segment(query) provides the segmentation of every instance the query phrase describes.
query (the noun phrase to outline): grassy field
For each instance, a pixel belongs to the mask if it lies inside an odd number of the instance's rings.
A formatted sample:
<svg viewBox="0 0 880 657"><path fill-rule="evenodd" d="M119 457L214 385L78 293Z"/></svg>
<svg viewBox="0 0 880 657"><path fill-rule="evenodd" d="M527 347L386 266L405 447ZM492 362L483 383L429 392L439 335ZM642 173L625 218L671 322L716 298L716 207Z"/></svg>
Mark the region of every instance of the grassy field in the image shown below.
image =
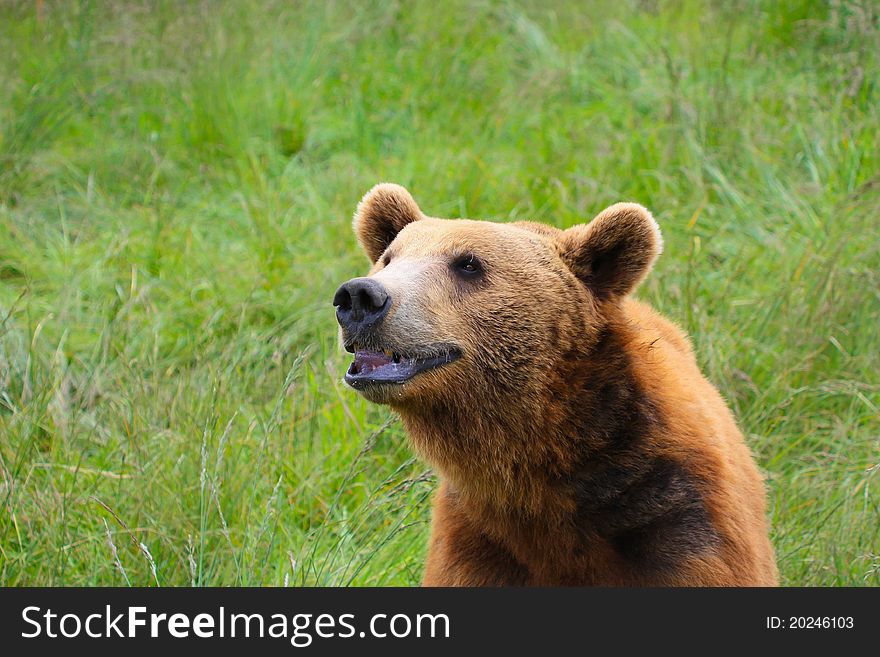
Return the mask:
<svg viewBox="0 0 880 657"><path fill-rule="evenodd" d="M652 208L665 234L666 252L640 294L690 332L704 370L730 402L768 480L775 547L785 585L879 585L880 558L880 21L874 2L451 2L32 2L0 1L0 554L0 585L370 585L419 583L435 478L411 453L400 426L385 408L367 405L340 381L349 358L338 346L331 297L338 283L368 267L351 234L350 217L361 194L382 179L407 184L428 214L501 220L540 219L563 227L587 220L612 201L635 200Z"/></svg>

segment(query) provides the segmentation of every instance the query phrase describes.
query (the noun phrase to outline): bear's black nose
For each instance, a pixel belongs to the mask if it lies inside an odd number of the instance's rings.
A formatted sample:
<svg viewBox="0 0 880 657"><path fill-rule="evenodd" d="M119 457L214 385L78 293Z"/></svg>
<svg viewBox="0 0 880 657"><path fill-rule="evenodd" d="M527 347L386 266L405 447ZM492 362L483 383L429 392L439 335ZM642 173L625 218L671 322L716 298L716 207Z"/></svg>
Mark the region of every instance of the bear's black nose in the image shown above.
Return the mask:
<svg viewBox="0 0 880 657"><path fill-rule="evenodd" d="M340 286L334 295L333 304L336 308L337 320L346 331L367 331L375 327L387 313L391 305L391 299L387 291L379 281L365 277L350 280Z"/></svg>

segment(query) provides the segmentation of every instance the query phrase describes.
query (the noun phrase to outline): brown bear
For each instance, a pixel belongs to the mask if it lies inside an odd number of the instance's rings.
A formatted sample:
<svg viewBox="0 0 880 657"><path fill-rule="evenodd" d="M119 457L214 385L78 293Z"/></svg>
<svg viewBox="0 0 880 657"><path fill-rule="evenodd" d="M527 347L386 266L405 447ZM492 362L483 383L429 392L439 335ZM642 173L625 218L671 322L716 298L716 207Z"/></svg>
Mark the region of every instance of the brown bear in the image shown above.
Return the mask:
<svg viewBox="0 0 880 657"><path fill-rule="evenodd" d="M562 230L542 224L437 219L425 215L404 187L381 183L365 195L354 216L354 231L373 265L368 276L345 282L334 295L343 346L355 355L344 380L367 399L392 406L400 415L415 449L439 475L424 584L434 586L536 585L661 586L776 585L778 576L768 532L763 481L735 421L717 390L702 376L688 340L675 325L629 295L650 270L661 250L661 233L650 213L638 204L620 203L609 207L589 223Z"/></svg>

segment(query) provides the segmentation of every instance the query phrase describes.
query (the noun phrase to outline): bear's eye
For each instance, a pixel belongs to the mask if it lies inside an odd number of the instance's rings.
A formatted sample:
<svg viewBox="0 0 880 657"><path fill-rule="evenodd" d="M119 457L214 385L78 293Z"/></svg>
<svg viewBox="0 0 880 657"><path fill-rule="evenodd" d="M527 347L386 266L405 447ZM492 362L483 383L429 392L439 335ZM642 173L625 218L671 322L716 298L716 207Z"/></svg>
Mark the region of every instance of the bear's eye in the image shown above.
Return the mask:
<svg viewBox="0 0 880 657"><path fill-rule="evenodd" d="M390 264L391 260L391 255L389 254L385 254L382 258L382 262L383 266L387 267Z"/></svg>
<svg viewBox="0 0 880 657"><path fill-rule="evenodd" d="M482 272L482 263L472 254L463 256L454 261L453 266L454 270L459 274L468 277L472 277Z"/></svg>

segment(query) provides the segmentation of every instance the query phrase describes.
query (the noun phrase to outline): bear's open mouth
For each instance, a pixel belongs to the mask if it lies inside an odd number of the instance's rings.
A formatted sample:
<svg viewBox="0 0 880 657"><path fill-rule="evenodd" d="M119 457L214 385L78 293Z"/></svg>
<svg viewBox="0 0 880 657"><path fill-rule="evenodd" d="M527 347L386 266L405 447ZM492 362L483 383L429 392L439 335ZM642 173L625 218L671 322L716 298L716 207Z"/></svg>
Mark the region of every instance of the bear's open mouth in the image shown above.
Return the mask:
<svg viewBox="0 0 880 657"><path fill-rule="evenodd" d="M389 350L381 351L372 351L356 347L348 347L354 354L354 359L345 375L345 381L356 389L375 384L403 384L422 372L453 362L462 355L459 349L451 347L444 347L432 355L426 356L403 355Z"/></svg>

